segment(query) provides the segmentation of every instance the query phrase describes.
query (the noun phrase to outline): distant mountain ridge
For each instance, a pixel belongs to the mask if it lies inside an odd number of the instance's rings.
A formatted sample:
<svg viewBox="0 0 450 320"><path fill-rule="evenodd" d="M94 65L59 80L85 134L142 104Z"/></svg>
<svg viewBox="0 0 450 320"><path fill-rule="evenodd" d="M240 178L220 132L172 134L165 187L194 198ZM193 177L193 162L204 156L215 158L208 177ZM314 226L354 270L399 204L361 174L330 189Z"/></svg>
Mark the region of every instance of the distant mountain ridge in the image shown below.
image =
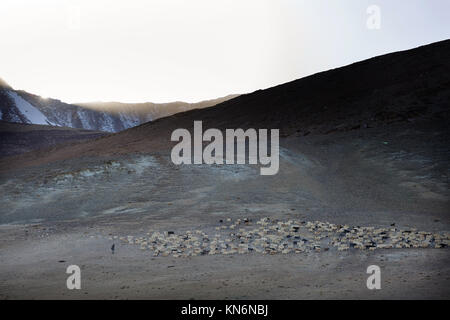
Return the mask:
<svg viewBox="0 0 450 320"><path fill-rule="evenodd" d="M0 161L0 171L5 168L42 164L50 162L82 157L96 157L152 153L168 153L175 143L171 141L172 132L179 128L184 128L192 132L194 121L202 121L203 130L215 128L223 131L229 128L279 129L281 144L290 143L297 137L312 139L318 136L341 136L348 133L368 135L377 130L388 132L394 127L403 126L420 141L449 141L450 97L450 39L403 51L395 52L361 61L342 67L322 72L273 87L242 95L209 108L191 110L145 123L114 135L109 135L69 146L58 146L49 154L44 152L33 158L16 158L12 164L9 160ZM382 136L377 136L379 152L384 152L382 146L392 144ZM327 141L323 148L331 148ZM448 157L449 151L441 151ZM424 132L422 126L428 127ZM433 127L436 131L428 131Z"/></svg>
<svg viewBox="0 0 450 320"><path fill-rule="evenodd" d="M110 113L116 115L123 113L132 114L137 118L139 118L142 123L154 120L181 112L188 111L194 109L200 109L210 107L234 98L240 95L236 94L231 94L226 96L215 99L206 100L194 103L189 103L180 101L165 103L151 103L153 102L135 103L109 102L98 102L76 103L76 105L83 107L87 109L100 111Z"/></svg>
<svg viewBox="0 0 450 320"><path fill-rule="evenodd" d="M100 102L69 104L56 99L45 98L20 90L15 90L0 78L0 120L17 123L40 124L109 132L117 132L151 121L177 113L194 109L210 107L238 96L239 95L230 95L216 99L208 100L195 103L178 102L164 103L153 103L149 102L143 103Z"/></svg>

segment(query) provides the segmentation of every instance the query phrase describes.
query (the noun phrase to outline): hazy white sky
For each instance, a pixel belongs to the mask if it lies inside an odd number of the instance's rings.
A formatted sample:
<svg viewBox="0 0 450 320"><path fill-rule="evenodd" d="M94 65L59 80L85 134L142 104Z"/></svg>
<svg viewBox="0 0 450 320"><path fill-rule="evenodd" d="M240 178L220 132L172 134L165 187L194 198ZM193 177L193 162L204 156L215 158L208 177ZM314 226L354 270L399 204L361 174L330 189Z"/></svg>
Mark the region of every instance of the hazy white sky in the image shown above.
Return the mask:
<svg viewBox="0 0 450 320"><path fill-rule="evenodd" d="M179 100L192 102L233 93L245 93L287 82L320 71L344 65L380 54L414 47L436 41L450 38L450 0L273 0L120 0L0 0L0 77L16 88L69 102L91 101L160 102ZM373 30L367 28L367 7L374 4L381 9L381 29Z"/></svg>

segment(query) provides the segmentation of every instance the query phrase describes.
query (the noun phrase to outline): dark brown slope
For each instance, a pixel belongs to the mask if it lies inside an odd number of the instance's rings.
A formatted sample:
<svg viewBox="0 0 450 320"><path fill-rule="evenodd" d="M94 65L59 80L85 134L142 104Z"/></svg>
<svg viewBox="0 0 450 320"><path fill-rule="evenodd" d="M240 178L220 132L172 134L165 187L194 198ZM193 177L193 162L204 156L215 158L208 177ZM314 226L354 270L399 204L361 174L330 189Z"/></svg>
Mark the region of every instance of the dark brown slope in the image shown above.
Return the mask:
<svg viewBox="0 0 450 320"><path fill-rule="evenodd" d="M447 117L450 104L450 41L448 40L410 50L381 56L336 69L320 73L268 89L245 95L205 110L181 114L166 120L172 122L176 119L181 123L189 123L195 119L203 119L208 127L229 128L244 127L255 127L280 128L284 134L315 132L326 133L334 129L344 130L366 125L373 126L398 121L431 116ZM146 128L155 125L167 125L166 121L159 124L146 124L141 127Z"/></svg>
<svg viewBox="0 0 450 320"><path fill-rule="evenodd" d="M170 133L177 128L191 128L194 120L204 120L204 128L213 127L222 129L229 128L279 128L283 136L293 135L324 134L340 131L353 130L369 127L386 126L394 122L413 122L425 119L443 119L448 120L450 99L450 39L406 51L388 54L310 76L271 88L240 96L209 108L190 111L159 119L105 138L68 148L63 148L47 155L35 154L32 159L16 159L16 165L34 164L84 155L123 154L134 152L150 152L170 148Z"/></svg>
<svg viewBox="0 0 450 320"><path fill-rule="evenodd" d="M182 113L150 123L144 124L131 130L127 134L145 134L151 131L159 131L168 142L168 136L174 128L191 127L194 120L203 120L204 127L227 128L279 128L283 136L295 134L302 135L313 133L327 134L332 132L384 125L401 121L413 122L420 119L448 118L450 105L450 39L411 50L388 54L310 76L271 88L240 96L210 108Z"/></svg>
<svg viewBox="0 0 450 320"><path fill-rule="evenodd" d="M0 158L8 156L15 155L38 149L45 149L60 144L69 144L97 138L106 135L106 133L101 132L63 127L58 127L42 125L23 124L0 121Z"/></svg>

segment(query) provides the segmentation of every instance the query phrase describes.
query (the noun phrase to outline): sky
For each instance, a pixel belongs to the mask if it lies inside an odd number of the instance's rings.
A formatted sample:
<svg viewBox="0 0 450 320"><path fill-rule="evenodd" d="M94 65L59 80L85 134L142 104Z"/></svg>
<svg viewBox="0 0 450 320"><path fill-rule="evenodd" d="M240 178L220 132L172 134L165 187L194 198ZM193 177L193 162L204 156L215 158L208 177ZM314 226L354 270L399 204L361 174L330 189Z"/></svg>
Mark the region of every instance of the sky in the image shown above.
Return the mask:
<svg viewBox="0 0 450 320"><path fill-rule="evenodd" d="M450 1L446 0L271 0L77 0L0 0L0 76L14 88L72 103L89 101L154 102L182 101L193 102L236 93L248 93L297 79L318 72L341 66L382 54L407 49L450 38Z"/></svg>

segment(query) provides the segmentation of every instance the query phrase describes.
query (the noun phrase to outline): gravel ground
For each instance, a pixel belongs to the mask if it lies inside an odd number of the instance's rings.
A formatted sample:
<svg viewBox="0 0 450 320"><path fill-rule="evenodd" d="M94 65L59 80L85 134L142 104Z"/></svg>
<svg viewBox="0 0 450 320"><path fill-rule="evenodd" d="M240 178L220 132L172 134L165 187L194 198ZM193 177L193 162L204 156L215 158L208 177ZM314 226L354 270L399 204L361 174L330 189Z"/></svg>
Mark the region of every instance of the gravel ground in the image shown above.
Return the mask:
<svg viewBox="0 0 450 320"><path fill-rule="evenodd" d="M351 250L339 253L328 251L294 254L264 255L255 253L226 255L207 255L183 258L154 256L136 246L117 243L114 255L110 250L111 241L106 238L87 234L71 233L33 241L17 242L2 249L2 256L1 267L0 298L5 299L425 299L448 299L450 279L449 249L381 249L373 251ZM81 267L81 290L67 290L66 285L66 267L75 263ZM366 286L366 268L373 263L381 268L381 290L368 290Z"/></svg>
<svg viewBox="0 0 450 320"><path fill-rule="evenodd" d="M0 211L0 298L7 299L153 298L157 299L174 298L260 299L337 298L387 299L449 298L450 273L448 197L448 138L436 123L423 122L414 126L399 124L386 129L380 128L281 139L280 172L274 176L260 176L258 166L175 166L170 162L169 153L161 150L142 154L85 156L4 171L0 177L1 206ZM82 272L82 290L67 290L65 268L71 264L80 265ZM368 290L366 268L372 264L380 265L382 275L382 290ZM425 140L422 136L434 136L432 140Z"/></svg>

